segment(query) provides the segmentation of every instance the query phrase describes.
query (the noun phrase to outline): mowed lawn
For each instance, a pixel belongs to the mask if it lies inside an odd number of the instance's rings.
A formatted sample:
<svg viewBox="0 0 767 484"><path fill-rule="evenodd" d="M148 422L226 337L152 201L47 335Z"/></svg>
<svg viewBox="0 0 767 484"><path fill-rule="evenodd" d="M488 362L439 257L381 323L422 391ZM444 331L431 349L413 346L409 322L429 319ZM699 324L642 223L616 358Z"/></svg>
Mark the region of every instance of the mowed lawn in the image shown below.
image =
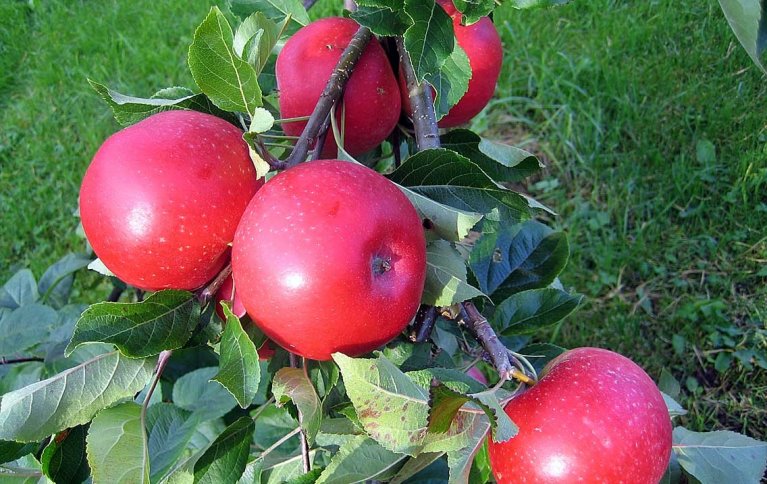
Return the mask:
<svg viewBox="0 0 767 484"><path fill-rule="evenodd" d="M521 187L560 212L551 222L570 234L572 256L562 282L587 296L585 305L547 338L562 346L600 345L623 353L642 364L657 381L664 368L681 383L681 400L692 411L683 422L694 429L729 428L767 439L767 371L748 367L753 355L767 355L767 109L767 83L733 37L716 1L630 2L603 0L576 0L565 7L525 13L503 7L494 18L505 45L504 68L495 101L473 124L489 137L512 142L538 154L547 163L545 173ZM194 87L184 62L194 29L208 11L208 3L186 0L177 2L54 0L39 2L9 0L0 5L0 277L3 281L19 268L30 267L37 275L66 252L83 250L85 241L76 233L77 192L82 175L99 143L119 127L86 82L89 77L125 93L144 96L172 84ZM341 1L322 0L316 8L327 11Z"/></svg>

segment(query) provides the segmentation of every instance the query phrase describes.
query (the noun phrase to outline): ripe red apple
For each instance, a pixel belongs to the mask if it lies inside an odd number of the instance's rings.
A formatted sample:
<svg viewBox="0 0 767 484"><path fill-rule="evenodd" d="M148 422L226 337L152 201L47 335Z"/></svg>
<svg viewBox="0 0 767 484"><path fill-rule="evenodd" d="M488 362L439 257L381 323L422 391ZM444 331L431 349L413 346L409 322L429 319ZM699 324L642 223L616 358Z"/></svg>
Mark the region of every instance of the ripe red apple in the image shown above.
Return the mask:
<svg viewBox="0 0 767 484"><path fill-rule="evenodd" d="M283 118L310 116L342 53L359 27L355 21L347 18L330 17L315 21L302 28L288 40L278 56L276 63L276 78L279 94L280 113ZM352 155L359 155L374 148L387 138L396 125L401 111L400 96L397 81L384 51L376 39L371 39L359 60L344 90L342 108L340 103L336 110L339 128L344 127L344 149ZM326 139L322 153L322 158L334 158L338 152L332 130ZM284 133L294 136L300 135L306 122L283 123ZM345 121L340 120L342 109L345 113Z"/></svg>
<svg viewBox="0 0 767 484"><path fill-rule="evenodd" d="M450 0L436 0L451 17L458 45L467 53L472 72L467 91L463 96L438 123L439 128L448 128L458 126L467 122L479 113L488 103L493 96L498 78L500 74L503 54L501 40L491 20L485 17L473 24L467 26L461 25L462 15L456 9ZM412 117L412 112L403 73L400 72L399 80L403 105L407 114Z"/></svg>
<svg viewBox="0 0 767 484"><path fill-rule="evenodd" d="M328 360L335 351L354 356L366 353L389 341L402 331L417 312L424 286L426 265L425 239L421 220L411 203L393 183L371 169L344 161L321 160L304 163L277 175L267 183L251 201L238 227L233 247L233 275L238 294L250 316L268 337L291 352L316 360Z"/></svg>
<svg viewBox="0 0 767 484"><path fill-rule="evenodd" d="M596 348L581 348L566 352L550 362L537 384L506 405L505 411L519 427L519 434L507 442L495 443L489 438L489 456L494 475L499 483L522 482L569 483L580 482L621 482L657 484L666 470L671 453L672 427L664 399L651 379L640 367L626 357L610 351Z"/></svg>
<svg viewBox="0 0 767 484"><path fill-rule="evenodd" d="M227 320L220 302L224 301L229 302L233 314L239 318L241 318L246 315L245 309L235 289L232 277L230 276L224 282L216 293L214 299L216 313L222 321ZM258 349L259 360L268 360L274 355L275 350L271 341L266 339Z"/></svg>
<svg viewBox="0 0 767 484"><path fill-rule="evenodd" d="M252 197L263 182L258 180L240 129L215 116L192 111L173 110L153 115L112 135L98 150L86 172L80 191L80 213L85 233L96 254L110 271L127 283L145 290L176 289L192 290L202 286L221 270L229 257L229 247L241 215Z"/></svg>

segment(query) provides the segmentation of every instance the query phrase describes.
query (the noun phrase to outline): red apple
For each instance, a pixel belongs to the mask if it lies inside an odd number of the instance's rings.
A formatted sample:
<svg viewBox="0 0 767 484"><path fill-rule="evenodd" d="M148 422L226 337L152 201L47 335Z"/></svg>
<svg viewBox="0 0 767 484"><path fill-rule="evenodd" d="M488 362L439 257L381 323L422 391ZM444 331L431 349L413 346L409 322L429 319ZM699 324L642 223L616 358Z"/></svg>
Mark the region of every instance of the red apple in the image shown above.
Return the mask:
<svg viewBox="0 0 767 484"><path fill-rule="evenodd" d="M192 290L201 287L221 270L229 257L229 247L241 215L249 201L263 182L258 181L241 131L230 123L214 116L192 111L173 110L153 115L112 135L99 149L86 172L80 191L80 213L85 233L96 254L110 271L127 283L145 290L176 289Z"/></svg>
<svg viewBox="0 0 767 484"><path fill-rule="evenodd" d="M224 301L229 302L232 312L236 317L241 318L246 315L246 311L238 295L235 290L232 277L230 276L224 282L216 293L214 300L216 313L222 321L227 320L220 302ZM266 339L258 349L259 360L268 360L274 355L275 351L273 344L270 340Z"/></svg>
<svg viewBox="0 0 767 484"><path fill-rule="evenodd" d="M504 410L519 427L519 434L507 442L496 443L489 439L489 453L492 470L499 483L523 482L567 483L582 482L621 482L657 484L665 472L670 458L672 441L672 425L663 397L649 376L637 365L627 358L611 351L594 348L581 348L566 352L550 362L538 383L508 404Z"/></svg>
<svg viewBox="0 0 767 484"><path fill-rule="evenodd" d="M345 161L321 160L304 163L277 175L267 183L249 205L238 227L233 247L233 275L237 291L249 315L268 337L289 351L315 360L328 360L335 351L354 356L366 353L391 340L406 327L418 309L424 285L426 265L425 240L421 220L411 203L393 183L371 169Z"/></svg>
<svg viewBox="0 0 767 484"><path fill-rule="evenodd" d="M276 63L276 78L279 94L280 113L283 118L310 116L342 53L359 27L353 19L330 17L315 21L302 28L288 40L278 56ZM342 109L340 104L336 109L339 128L344 127L344 149L352 155L359 155L374 148L387 138L396 126L401 111L400 96L397 81L384 51L376 39L371 39L356 65L344 91ZM328 135L322 153L323 158L334 158L338 152L332 130ZM302 122L283 123L284 133L294 136L300 135L306 123ZM341 110L345 111L345 121L341 120Z"/></svg>
<svg viewBox="0 0 767 484"><path fill-rule="evenodd" d="M493 96L498 78L500 74L503 54L501 40L491 20L485 17L473 24L467 26L461 25L462 17L461 13L457 11L450 0L436 0L451 17L458 45L467 53L472 72L467 91L463 96L438 123L439 128L448 128L458 126L467 122L479 113L488 103ZM403 75L400 71L400 86L403 105L407 114L412 117L412 111Z"/></svg>

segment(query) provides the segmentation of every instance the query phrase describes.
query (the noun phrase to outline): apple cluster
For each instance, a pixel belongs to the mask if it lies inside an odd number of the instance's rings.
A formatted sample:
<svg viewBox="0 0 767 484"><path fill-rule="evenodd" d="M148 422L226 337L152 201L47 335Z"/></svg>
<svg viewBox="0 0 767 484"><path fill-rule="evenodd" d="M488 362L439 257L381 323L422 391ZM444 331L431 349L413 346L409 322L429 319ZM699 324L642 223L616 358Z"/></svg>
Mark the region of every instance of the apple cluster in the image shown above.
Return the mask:
<svg viewBox="0 0 767 484"><path fill-rule="evenodd" d="M395 338L413 320L420 303L426 276L426 242L421 217L398 186L368 167L335 159L338 145L354 156L374 149L390 135L403 115L413 116L402 74L396 76L384 49L374 38L366 47L349 80L335 114L338 124L345 127L343 141L329 135L318 160L299 164L272 177L267 183L257 177L242 130L222 119L202 112L176 110L157 113L111 136L98 150L84 177L80 193L80 212L86 237L105 266L126 283L151 292L164 289L195 290L207 285L231 261L232 273L215 296L217 311L222 320L221 301L230 302L235 317L249 316L269 339L258 352L263 359L274 353L273 342L291 352L314 360L328 360L335 351L354 356L365 354ZM551 362L538 384L511 400L504 410L521 429L518 436L506 442L489 441L489 456L497 482L658 482L670 456L671 426L662 396L644 370L623 356L604 350L584 348L567 352ZM359 25L349 18L326 18L308 24L289 39L276 60L276 74L281 118L301 118L311 115L333 70ZM438 122L443 129L463 124L479 113L491 98L500 72L502 52L499 36L488 18L462 26L461 15L448 0L437 0L452 18L457 41L467 54L473 73L466 95ZM283 123L285 134L296 136L304 130L305 120ZM475 369L474 378L485 379Z"/></svg>

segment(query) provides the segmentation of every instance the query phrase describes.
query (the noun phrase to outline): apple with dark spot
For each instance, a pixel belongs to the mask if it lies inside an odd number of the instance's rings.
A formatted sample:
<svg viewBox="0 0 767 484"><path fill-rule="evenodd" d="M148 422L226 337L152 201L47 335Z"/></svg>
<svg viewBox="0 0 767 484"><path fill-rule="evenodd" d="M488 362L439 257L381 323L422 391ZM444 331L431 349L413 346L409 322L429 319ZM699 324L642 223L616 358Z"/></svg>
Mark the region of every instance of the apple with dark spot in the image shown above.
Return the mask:
<svg viewBox="0 0 767 484"><path fill-rule="evenodd" d="M311 115L343 51L349 44L359 25L351 18L328 17L313 22L297 31L287 42L276 59L276 79L279 95L280 115L284 118L302 117ZM396 126L401 112L401 102L398 84L385 52L377 40L373 38L369 42L358 61L345 87L342 99L335 111L339 129L343 129L343 147L349 154L356 156L373 149L386 139ZM337 145L331 129L322 150L322 158L334 158L337 154ZM306 125L305 121L283 123L283 129L287 135L299 136Z"/></svg>
<svg viewBox="0 0 767 484"><path fill-rule="evenodd" d="M223 283L214 296L215 312L222 321L226 321L226 317L222 306L222 302L227 302L230 306L231 311L236 317L241 319L247 314L243 305L234 287L233 279L230 275ZM261 345L258 349L259 360L268 360L274 355L275 350L271 341L267 339Z"/></svg>
<svg viewBox="0 0 767 484"><path fill-rule="evenodd" d="M480 113L492 98L501 69L503 53L501 40L491 20L485 17L470 25L462 25L462 14L458 11L450 0L437 0L437 2L451 17L457 43L465 52L468 58L472 73L466 92L456 104L438 122L439 128L450 128L464 124ZM408 91L404 80L404 76L400 70L399 82L402 96L402 103L408 116L412 117L412 110L408 97Z"/></svg>
<svg viewBox="0 0 767 484"><path fill-rule="evenodd" d="M227 262L236 227L246 206L263 182L258 180L241 130L218 117L194 111L174 110L155 114L114 134L99 148L85 174L80 191L80 214L85 233L96 254L108 269L124 282L145 290L175 289L184 290L197 289L213 278Z"/></svg>
<svg viewBox="0 0 767 484"><path fill-rule="evenodd" d="M506 442L497 443L489 439L489 456L494 476L499 483L523 482L560 483L588 482L657 484L665 472L671 455L672 425L663 397L649 376L631 360L617 353L597 348L579 348L564 353L548 363L539 382L506 405L505 411L519 427L519 434Z"/></svg>
<svg viewBox="0 0 767 484"><path fill-rule="evenodd" d="M419 306L424 286L426 267L426 245L422 222L414 207L397 186L378 173L362 165L336 160L319 160L307 162L276 175L254 197L242 218L235 237L232 262L235 286L248 314L269 338L289 351L314 360L329 360L334 351L356 356L369 352L393 339L413 318Z"/></svg>

